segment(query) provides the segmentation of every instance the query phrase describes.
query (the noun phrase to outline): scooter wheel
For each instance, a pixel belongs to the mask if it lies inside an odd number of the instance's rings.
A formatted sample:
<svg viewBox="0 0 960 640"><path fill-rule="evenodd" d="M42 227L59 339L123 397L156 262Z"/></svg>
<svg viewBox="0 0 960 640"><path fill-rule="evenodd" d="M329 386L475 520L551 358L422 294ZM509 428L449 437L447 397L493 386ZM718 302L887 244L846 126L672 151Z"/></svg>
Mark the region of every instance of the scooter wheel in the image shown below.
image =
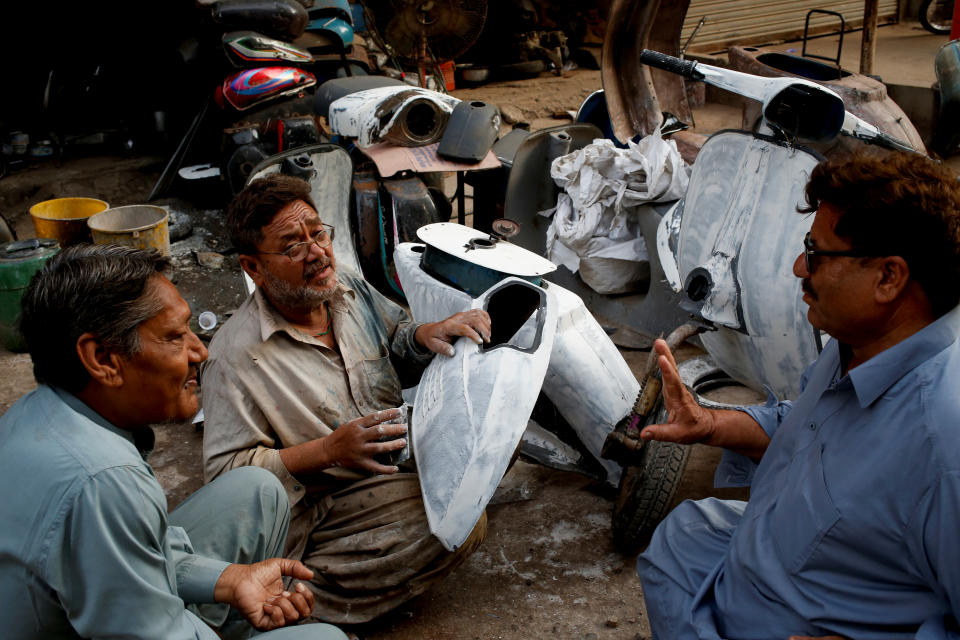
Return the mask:
<svg viewBox="0 0 960 640"><path fill-rule="evenodd" d="M679 487L690 453L690 446L666 442L649 441L644 444L638 465L624 468L613 510L612 531L615 545L623 552L632 555L637 554L649 541L657 525L667 515ZM661 402L654 414L655 421L648 421L649 424L666 422L667 416Z"/></svg>

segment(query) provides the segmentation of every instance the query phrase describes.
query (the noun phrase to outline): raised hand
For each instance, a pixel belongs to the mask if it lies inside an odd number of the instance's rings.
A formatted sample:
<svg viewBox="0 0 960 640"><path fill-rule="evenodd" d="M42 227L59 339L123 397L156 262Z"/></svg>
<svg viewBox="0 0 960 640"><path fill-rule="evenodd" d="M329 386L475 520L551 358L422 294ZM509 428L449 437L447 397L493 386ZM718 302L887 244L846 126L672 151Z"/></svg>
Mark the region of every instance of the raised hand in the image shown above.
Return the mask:
<svg viewBox="0 0 960 640"><path fill-rule="evenodd" d="M662 377L662 392L668 416L667 423L646 426L640 433L642 439L674 442L684 444L707 442L712 438L716 427L714 417L710 411L701 407L682 382L676 362L666 342L659 338L654 344Z"/></svg>

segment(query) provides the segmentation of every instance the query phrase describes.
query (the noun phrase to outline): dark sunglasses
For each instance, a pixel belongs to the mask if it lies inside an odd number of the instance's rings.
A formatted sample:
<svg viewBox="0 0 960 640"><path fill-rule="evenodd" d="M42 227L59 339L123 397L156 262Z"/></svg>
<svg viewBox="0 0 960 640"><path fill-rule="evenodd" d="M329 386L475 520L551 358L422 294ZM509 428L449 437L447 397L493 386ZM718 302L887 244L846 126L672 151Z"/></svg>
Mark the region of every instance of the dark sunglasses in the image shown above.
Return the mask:
<svg viewBox="0 0 960 640"><path fill-rule="evenodd" d="M807 273L813 273L813 267L811 259L814 256L834 256L857 257L876 257L876 253L865 250L858 250L854 249L846 250L819 250L814 248L811 238L811 234L808 232L803 239L805 262Z"/></svg>

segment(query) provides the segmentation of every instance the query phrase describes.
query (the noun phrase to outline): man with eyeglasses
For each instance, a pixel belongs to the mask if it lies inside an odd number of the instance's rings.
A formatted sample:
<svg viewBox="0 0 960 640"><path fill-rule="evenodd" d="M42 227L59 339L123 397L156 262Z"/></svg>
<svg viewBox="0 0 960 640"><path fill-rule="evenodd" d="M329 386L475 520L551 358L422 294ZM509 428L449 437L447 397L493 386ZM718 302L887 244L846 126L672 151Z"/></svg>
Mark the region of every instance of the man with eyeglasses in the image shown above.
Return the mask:
<svg viewBox="0 0 960 640"><path fill-rule="evenodd" d="M792 270L801 282L810 324L833 337L803 376L803 390L795 402L776 402L735 412L702 409L681 383L673 357L663 341L656 342L670 422L644 428L643 439L715 445L726 449L717 478L752 474L750 502L711 499L683 502L661 523L637 564L654 639L665 640L700 638L774 638L935 639L960 638L960 545L956 544L960 521L960 348L957 341L960 319L960 187L956 173L921 155L894 153L828 160L814 168L806 189L807 205L801 212L816 214Z"/></svg>
<svg viewBox="0 0 960 640"><path fill-rule="evenodd" d="M459 565L483 539L487 522L483 517L467 541L454 553L447 552L429 531L416 473L402 470L380 457L405 446L406 425L389 423L399 415L401 381L414 382L435 353L453 355L452 342L462 336L479 343L490 338L490 318L483 310L460 313L440 323L413 324L404 309L385 298L357 274L337 267L332 242L335 229L320 219L306 181L278 174L252 182L233 200L228 211L228 226L243 269L258 287L216 334L210 346L210 358L202 373L204 413L204 471L208 481L234 468L253 464L271 470L284 485L293 510L286 554L313 569L314 619L345 624L365 623L419 594Z"/></svg>

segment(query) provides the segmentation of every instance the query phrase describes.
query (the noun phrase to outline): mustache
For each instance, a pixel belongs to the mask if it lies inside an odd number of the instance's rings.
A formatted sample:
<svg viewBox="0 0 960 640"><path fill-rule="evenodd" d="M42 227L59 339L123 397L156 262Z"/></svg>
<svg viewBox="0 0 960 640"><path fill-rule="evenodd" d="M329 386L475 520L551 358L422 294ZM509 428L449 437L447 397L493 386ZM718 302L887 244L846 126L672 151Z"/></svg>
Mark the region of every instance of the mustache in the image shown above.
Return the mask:
<svg viewBox="0 0 960 640"><path fill-rule="evenodd" d="M816 301L817 295L814 290L810 281L808 278L803 278L801 284L803 292L807 294Z"/></svg>
<svg viewBox="0 0 960 640"><path fill-rule="evenodd" d="M331 264L331 260L327 259L325 260L318 260L315 262L305 265L304 272L304 280L307 281Z"/></svg>

